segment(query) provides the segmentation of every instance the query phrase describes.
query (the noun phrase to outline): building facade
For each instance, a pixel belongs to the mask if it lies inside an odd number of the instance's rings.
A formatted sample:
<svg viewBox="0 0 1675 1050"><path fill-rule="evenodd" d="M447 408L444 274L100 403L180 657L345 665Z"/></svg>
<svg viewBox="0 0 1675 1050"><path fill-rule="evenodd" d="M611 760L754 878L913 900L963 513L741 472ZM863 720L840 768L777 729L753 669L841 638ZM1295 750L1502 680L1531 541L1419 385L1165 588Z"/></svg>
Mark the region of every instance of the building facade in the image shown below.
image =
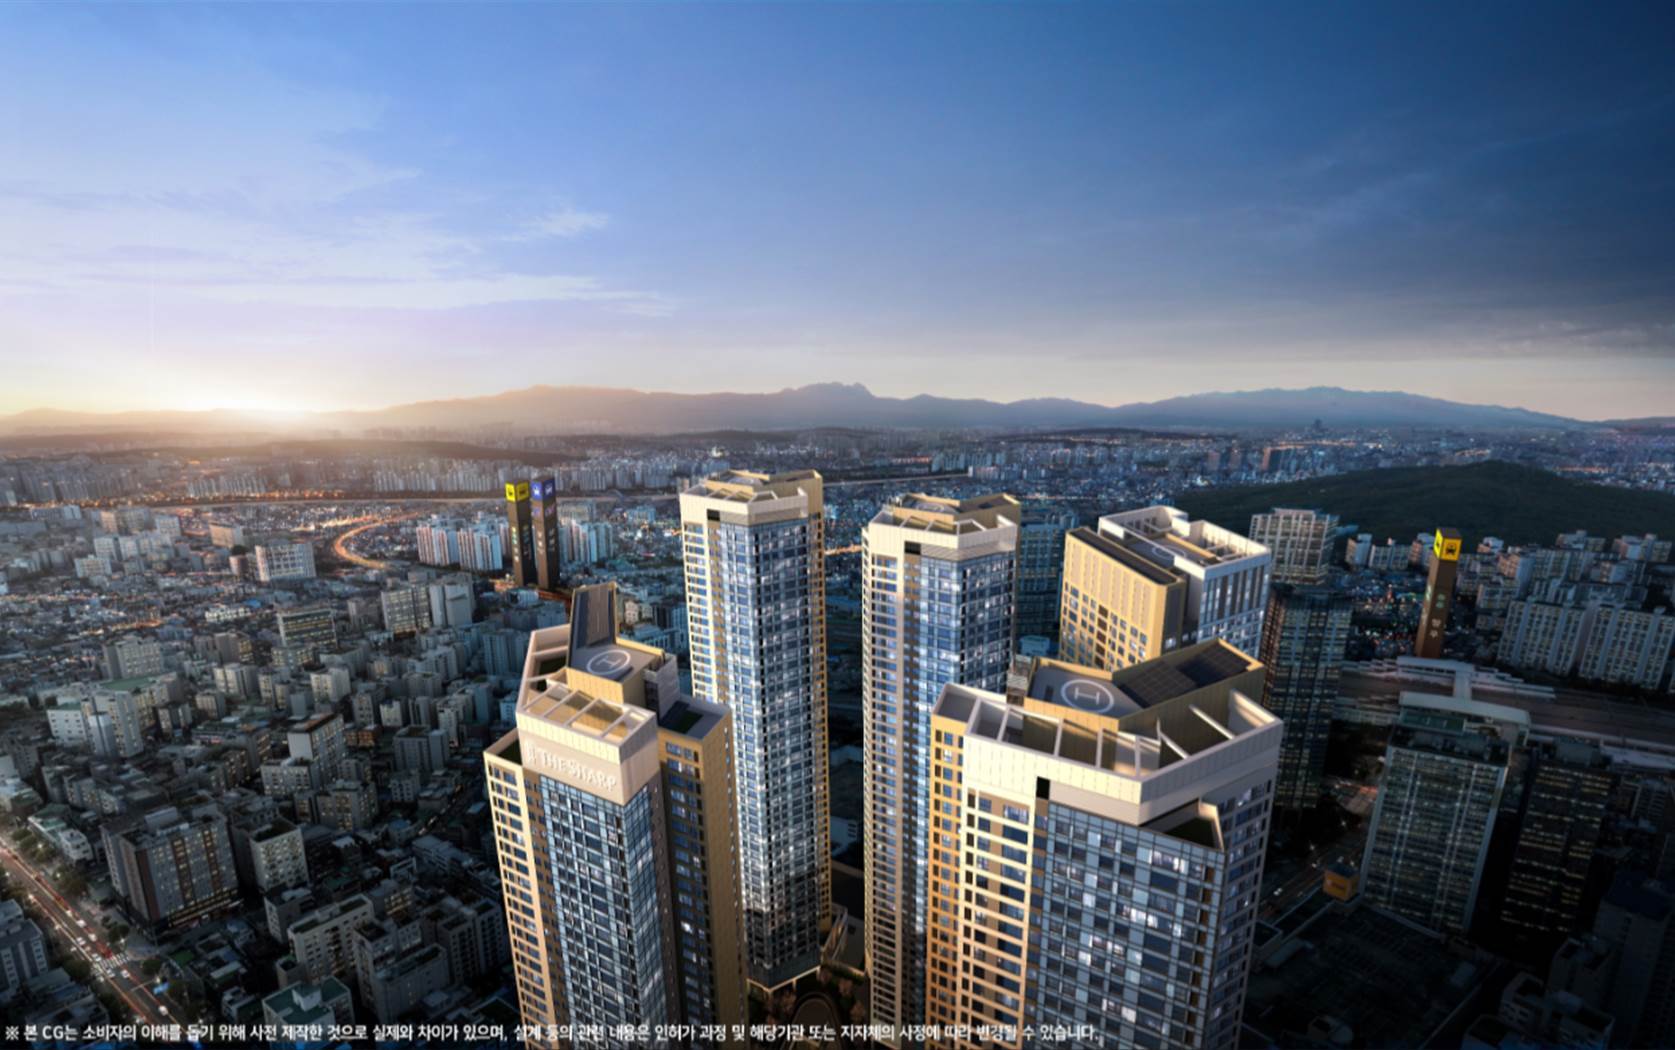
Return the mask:
<svg viewBox="0 0 1675 1050"><path fill-rule="evenodd" d="M1529 717L1520 709L1465 699L1403 692L1385 757L1385 769L1370 822L1362 867L1363 898L1419 924L1443 932L1465 932L1470 928L1513 750L1527 737Z"/></svg>
<svg viewBox="0 0 1675 1050"><path fill-rule="evenodd" d="M1217 638L1117 672L1037 659L1014 676L1006 694L949 685L932 716L933 806L926 1023L941 1027L943 1046L1024 1048L1044 1045L1031 1031L1059 1029L1058 1046L1236 1047L1250 963L1281 732L1278 721L1256 701L1263 675L1262 665Z"/></svg>
<svg viewBox="0 0 1675 1050"><path fill-rule="evenodd" d="M873 1024L905 1026L923 1024L925 959L931 712L945 685L955 683L992 691L1004 690L1012 653L1020 517L1018 501L1002 494L955 501L915 493L887 503L863 530L862 658L866 955Z"/></svg>
<svg viewBox="0 0 1675 1050"><path fill-rule="evenodd" d="M1452 608L1462 543L1459 531L1449 528L1440 528L1434 533L1426 588L1413 655L1423 658L1442 658L1450 614Z"/></svg>
<svg viewBox="0 0 1675 1050"><path fill-rule="evenodd" d="M620 1025L743 1024L746 1012L738 881L730 713L723 707L680 694L678 666L670 655L615 636L613 587L578 589L572 624L536 631L531 637L513 730L484 752L511 954L525 1024L597 1026L605 1034L588 1045L635 1046L634 1038L610 1031Z"/></svg>
<svg viewBox="0 0 1675 1050"><path fill-rule="evenodd" d="M1304 810L1313 808L1319 800L1334 705L1349 638L1353 606L1348 594L1325 586L1299 586L1287 583L1274 583L1264 621L1260 658L1269 671L1262 692L1262 704L1282 720L1285 727L1274 804L1285 809Z"/></svg>
<svg viewBox="0 0 1675 1050"><path fill-rule="evenodd" d="M528 482L506 482L505 493L508 534L506 547L510 560L509 577L515 586L530 587L537 585L531 500L531 488Z"/></svg>
<svg viewBox="0 0 1675 1050"><path fill-rule="evenodd" d="M732 716L747 968L751 981L771 989L816 968L831 915L829 836L823 489L820 474L809 470L768 475L733 470L699 482L680 496L693 694L728 709Z"/></svg>
<svg viewBox="0 0 1675 1050"><path fill-rule="evenodd" d="M1268 548L1273 557L1272 576L1273 581L1307 585L1326 582L1330 557L1339 521L1338 516L1311 509L1275 508L1269 512L1252 515L1249 539Z"/></svg>
<svg viewBox="0 0 1675 1050"><path fill-rule="evenodd" d="M264 583L289 580L312 579L316 577L315 559L312 544L305 542L258 545L254 550L257 579Z"/></svg>
<svg viewBox="0 0 1675 1050"><path fill-rule="evenodd" d="M1259 649L1272 558L1264 546L1212 523L1191 520L1181 511L1162 505L1102 517L1097 530L1078 528L1066 536L1059 651L1064 660L1113 670L1153 659L1185 645L1220 637L1245 653Z"/></svg>
<svg viewBox="0 0 1675 1050"><path fill-rule="evenodd" d="M1073 511L1051 506L1036 505L1024 507L1019 525L1018 548L1016 635L1033 636L1056 640L1058 632L1065 536L1077 523Z"/></svg>
<svg viewBox="0 0 1675 1050"><path fill-rule="evenodd" d="M550 475L535 479L530 486L532 549L537 587L544 590L554 590L561 584L561 572L556 483Z"/></svg>
<svg viewBox="0 0 1675 1050"><path fill-rule="evenodd" d="M124 898L137 921L150 925L181 925L235 904L238 896L237 872L225 818L214 806L201 806L185 814L171 806L104 825L102 837L113 889Z"/></svg>
<svg viewBox="0 0 1675 1050"><path fill-rule="evenodd" d="M1597 744L1562 738L1531 749L1526 787L1501 915L1509 929L1549 948L1573 931L1582 913L1589 870L1616 783L1608 760Z"/></svg>

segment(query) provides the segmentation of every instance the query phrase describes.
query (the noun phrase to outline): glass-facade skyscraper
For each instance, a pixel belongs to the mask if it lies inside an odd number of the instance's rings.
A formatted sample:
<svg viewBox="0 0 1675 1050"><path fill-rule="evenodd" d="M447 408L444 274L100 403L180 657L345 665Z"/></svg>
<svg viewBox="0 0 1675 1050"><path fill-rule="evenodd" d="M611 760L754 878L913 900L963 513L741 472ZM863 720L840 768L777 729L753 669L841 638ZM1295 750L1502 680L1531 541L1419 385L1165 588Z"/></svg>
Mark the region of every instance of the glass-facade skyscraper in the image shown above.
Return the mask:
<svg viewBox="0 0 1675 1050"><path fill-rule="evenodd" d="M928 855L930 713L944 686L952 682L995 691L1004 689L1013 644L1019 509L1016 499L1001 494L958 501L915 494L886 503L864 530L862 575L863 727L867 963L873 1024L899 1026L922 1025L925 990L926 859Z"/></svg>
<svg viewBox="0 0 1675 1050"><path fill-rule="evenodd" d="M701 481L680 496L693 695L726 708L732 715L745 959L750 980L770 989L817 968L831 920L823 499L821 475L810 470L775 474L729 471Z"/></svg>
<svg viewBox="0 0 1675 1050"><path fill-rule="evenodd" d="M1276 582L1272 587L1264 622L1260 657L1269 670L1262 696L1262 703L1285 722L1279 778L1276 785L1276 805L1285 809L1308 810L1319 800L1333 712L1350 633L1353 606L1348 594L1328 586L1299 586Z"/></svg>
<svg viewBox="0 0 1675 1050"><path fill-rule="evenodd" d="M1019 526L1018 550L1016 636L1034 636L1057 640L1065 534L1076 526L1076 514L1067 509L1050 505L1029 505L1024 508Z"/></svg>

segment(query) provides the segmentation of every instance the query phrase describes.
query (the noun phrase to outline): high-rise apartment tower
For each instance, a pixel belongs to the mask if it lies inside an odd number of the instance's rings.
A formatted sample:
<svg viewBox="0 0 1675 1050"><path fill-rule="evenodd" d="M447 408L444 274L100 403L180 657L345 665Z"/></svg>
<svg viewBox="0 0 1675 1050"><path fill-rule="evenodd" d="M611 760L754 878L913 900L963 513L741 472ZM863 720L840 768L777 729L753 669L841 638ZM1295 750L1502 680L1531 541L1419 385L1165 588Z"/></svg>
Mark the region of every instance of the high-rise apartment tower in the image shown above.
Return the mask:
<svg viewBox="0 0 1675 1050"><path fill-rule="evenodd" d="M1012 656L1019 503L1005 494L958 500L912 494L888 502L864 529L862 574L863 724L867 968L871 997L871 1023L901 1027L921 1024L925 998L926 878L930 808L930 714L945 685L955 683L996 692L1004 690Z"/></svg>
<svg viewBox="0 0 1675 1050"><path fill-rule="evenodd" d="M680 496L693 694L727 708L732 715L746 961L750 981L771 989L816 968L831 914L829 837L823 492L821 475L811 470L772 474L730 470L701 481Z"/></svg>
<svg viewBox="0 0 1675 1050"><path fill-rule="evenodd" d="M963 1048L1044 1046L1043 1032L1062 1031L1061 1047L1236 1047L1251 959L1281 726L1257 701L1264 669L1217 638L1114 672L1041 659L1023 667L1004 694L956 685L946 686L932 718L932 828L926 1022L942 1029L941 1044Z"/></svg>
<svg viewBox="0 0 1675 1050"><path fill-rule="evenodd" d="M1194 642L1220 637L1245 653L1258 651L1272 559L1265 546L1211 523L1191 520L1184 512L1164 505L1104 516L1097 530L1075 528L1066 538L1059 652L1065 660L1113 670L1149 660Z"/></svg>
<svg viewBox="0 0 1675 1050"><path fill-rule="evenodd" d="M484 757L519 1004L525 1025L584 1026L598 1037L574 1040L591 1046L638 1047L632 1026L744 1024L745 988L740 942L729 714L723 707L681 695L674 657L615 635L614 586L580 588L573 598L573 623L533 632L516 711L516 728L485 750Z"/></svg>

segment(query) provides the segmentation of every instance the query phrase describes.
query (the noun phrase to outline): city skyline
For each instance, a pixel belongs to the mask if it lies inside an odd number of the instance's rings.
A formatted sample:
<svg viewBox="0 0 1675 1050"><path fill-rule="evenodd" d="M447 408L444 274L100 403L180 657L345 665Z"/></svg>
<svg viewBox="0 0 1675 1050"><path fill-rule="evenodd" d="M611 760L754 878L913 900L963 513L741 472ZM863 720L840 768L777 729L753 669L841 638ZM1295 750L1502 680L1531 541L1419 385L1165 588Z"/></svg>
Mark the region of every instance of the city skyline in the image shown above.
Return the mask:
<svg viewBox="0 0 1675 1050"><path fill-rule="evenodd" d="M0 413L43 407L329 410L516 389L533 381L618 385L624 372L658 376L661 389L765 390L865 376L879 394L1010 399L1071 394L1113 405L1202 391L1340 383L1606 419L1663 413L1675 375L1670 258L1648 217L1669 211L1671 74L1657 8L1483 7L1467 12L1269 7L1259 11L1122 8L856 7L80 7L8 5L0 17L14 90L0 105L9 170L0 182L0 358L12 366Z"/></svg>

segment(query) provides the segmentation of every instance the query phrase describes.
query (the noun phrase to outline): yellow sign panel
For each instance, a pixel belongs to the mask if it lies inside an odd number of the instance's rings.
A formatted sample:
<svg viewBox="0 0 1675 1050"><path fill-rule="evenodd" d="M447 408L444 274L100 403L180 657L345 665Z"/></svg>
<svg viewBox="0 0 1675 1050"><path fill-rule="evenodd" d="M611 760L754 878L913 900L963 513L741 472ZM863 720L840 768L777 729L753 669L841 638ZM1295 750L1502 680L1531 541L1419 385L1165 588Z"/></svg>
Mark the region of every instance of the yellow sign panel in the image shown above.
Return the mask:
<svg viewBox="0 0 1675 1050"><path fill-rule="evenodd" d="M1447 561L1456 561L1460 556L1462 541L1459 537L1446 537L1439 531L1434 537L1433 551L1436 556Z"/></svg>
<svg viewBox="0 0 1675 1050"><path fill-rule="evenodd" d="M530 488L527 482L521 483L505 483L505 497L508 501L527 500L530 495Z"/></svg>

